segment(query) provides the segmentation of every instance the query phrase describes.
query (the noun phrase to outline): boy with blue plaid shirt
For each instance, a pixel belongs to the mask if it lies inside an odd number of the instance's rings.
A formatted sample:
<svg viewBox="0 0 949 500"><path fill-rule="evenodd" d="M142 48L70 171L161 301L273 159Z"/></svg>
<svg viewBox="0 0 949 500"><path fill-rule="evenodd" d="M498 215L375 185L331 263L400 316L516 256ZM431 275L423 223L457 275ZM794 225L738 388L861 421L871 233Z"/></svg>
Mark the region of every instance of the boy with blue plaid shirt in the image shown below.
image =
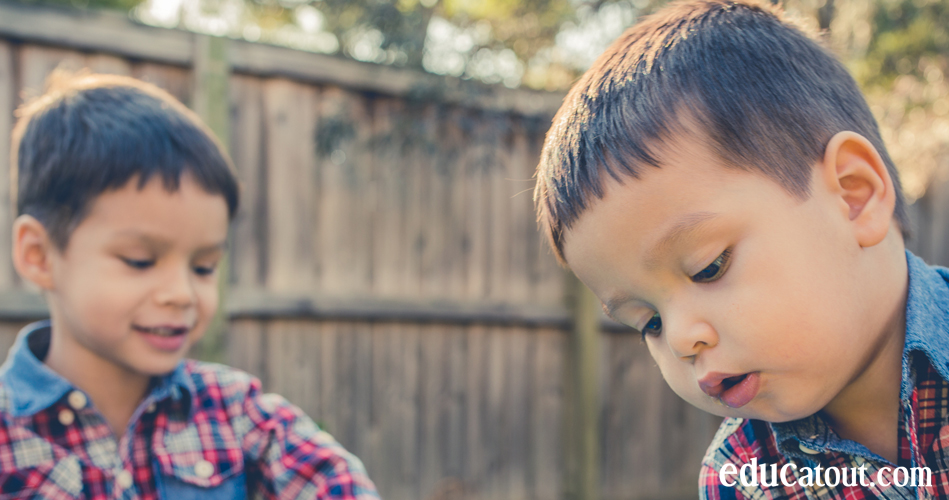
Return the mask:
<svg viewBox="0 0 949 500"><path fill-rule="evenodd" d="M165 91L124 76L86 75L55 79L47 93L21 108L13 136L13 173L18 218L14 222L13 262L20 276L42 290L52 319L23 328L0 371L0 498L92 499L285 498L364 500L379 498L361 463L295 407L279 396L261 394L260 381L226 366L182 360L187 350L203 335L218 306L218 274L228 230L238 205L238 185L226 153L196 116Z"/></svg>
<svg viewBox="0 0 949 500"><path fill-rule="evenodd" d="M673 4L630 28L600 57L568 94L548 133L538 169L535 197L540 221L556 253L599 298L610 316L640 331L665 380L681 398L706 411L726 417L702 462L698 485L701 499L784 499L949 498L949 270L930 267L905 250L902 231L908 220L896 170L887 153L876 123L855 82L840 62L792 23L771 2L747 0L698 0Z"/></svg>

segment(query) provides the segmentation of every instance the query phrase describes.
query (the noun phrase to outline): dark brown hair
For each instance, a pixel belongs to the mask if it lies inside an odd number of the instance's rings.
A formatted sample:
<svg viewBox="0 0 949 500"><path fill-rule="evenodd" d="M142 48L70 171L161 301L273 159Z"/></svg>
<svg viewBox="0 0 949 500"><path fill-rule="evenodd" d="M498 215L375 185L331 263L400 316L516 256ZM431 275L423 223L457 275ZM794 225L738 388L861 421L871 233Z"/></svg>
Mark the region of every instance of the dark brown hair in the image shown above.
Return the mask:
<svg viewBox="0 0 949 500"><path fill-rule="evenodd" d="M189 172L202 188L212 194L220 194L227 203L229 216L232 220L239 204L239 188L229 157L213 134L195 114L169 94L155 86L129 77L86 73L70 74L54 72L43 95L23 105L17 112L18 120L13 130L11 172L13 192L17 214L30 214L43 224L55 245L61 249L66 247L71 233L84 218L93 200L104 191L120 188L133 179L142 187L155 175L159 175L168 191L177 191L182 173Z"/></svg>
<svg viewBox="0 0 949 500"><path fill-rule="evenodd" d="M687 129L684 122L692 118L726 167L763 172L801 200L808 198L812 165L822 157L829 138L846 129L865 136L880 153L897 191L895 218L904 230L908 227L905 204L896 170L881 139L877 125L855 81L835 57L782 16L781 12L771 5L747 0L701 0L670 5L628 30L594 63L567 95L547 135L538 169L534 197L540 225L563 264L563 234L588 206L603 195L604 175L618 181L639 176L644 168L661 167L658 157L668 142Z"/></svg>

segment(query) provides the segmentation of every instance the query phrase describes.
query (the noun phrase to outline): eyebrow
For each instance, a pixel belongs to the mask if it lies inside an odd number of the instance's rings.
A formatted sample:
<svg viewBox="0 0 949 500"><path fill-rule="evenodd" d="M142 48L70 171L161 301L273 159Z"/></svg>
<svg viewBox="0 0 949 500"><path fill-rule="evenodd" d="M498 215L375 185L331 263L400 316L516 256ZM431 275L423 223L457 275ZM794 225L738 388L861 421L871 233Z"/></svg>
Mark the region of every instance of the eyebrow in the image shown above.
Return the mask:
<svg viewBox="0 0 949 500"><path fill-rule="evenodd" d="M659 266L659 257L678 241L700 229L719 214L711 212L701 211L687 214L679 218L659 240L646 254L645 265L649 268L655 268ZM617 308L633 299L627 295L623 294L604 301L602 305L605 312L609 317L615 319L614 313Z"/></svg>
<svg viewBox="0 0 949 500"><path fill-rule="evenodd" d="M699 230L710 221L718 215L712 212L702 211L687 214L679 218L669 229L661 239L647 252L645 261L648 268L653 268L658 267L660 258L671 247L682 239L694 233Z"/></svg>
<svg viewBox="0 0 949 500"><path fill-rule="evenodd" d="M117 232L118 237L124 237L136 239L156 249L160 252L171 246L171 243L163 239L153 237L134 229ZM223 241L199 248L195 253L207 253L219 250L226 250L228 247L227 239Z"/></svg>

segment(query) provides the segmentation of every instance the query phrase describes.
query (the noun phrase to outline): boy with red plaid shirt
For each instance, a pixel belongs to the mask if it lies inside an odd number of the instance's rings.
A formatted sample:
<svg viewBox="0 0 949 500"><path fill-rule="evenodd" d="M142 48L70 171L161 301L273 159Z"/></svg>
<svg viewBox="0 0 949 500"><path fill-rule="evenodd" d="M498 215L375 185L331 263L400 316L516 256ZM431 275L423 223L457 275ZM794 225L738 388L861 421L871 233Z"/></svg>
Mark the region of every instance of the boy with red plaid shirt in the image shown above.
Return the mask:
<svg viewBox="0 0 949 500"><path fill-rule="evenodd" d="M540 220L558 257L600 298L610 316L640 331L665 380L680 396L701 409L726 417L703 461L699 482L702 499L949 498L949 270L930 267L904 249L902 230L908 222L898 177L868 106L844 66L767 3L748 0L703 0L671 5L626 31L569 92L549 131L538 170L535 196Z"/></svg>
<svg viewBox="0 0 949 500"><path fill-rule="evenodd" d="M46 94L22 107L13 136L13 175L18 216L14 224L13 262L20 276L41 289L49 305L51 320L30 325L21 332L0 372L0 498L97 499L279 498L365 500L379 498L361 463L298 409L279 396L261 393L259 380L225 366L182 360L186 352L204 333L218 305L218 268L224 252L228 226L238 206L238 185L226 153L196 116L163 90L130 78L98 74L56 79Z"/></svg>

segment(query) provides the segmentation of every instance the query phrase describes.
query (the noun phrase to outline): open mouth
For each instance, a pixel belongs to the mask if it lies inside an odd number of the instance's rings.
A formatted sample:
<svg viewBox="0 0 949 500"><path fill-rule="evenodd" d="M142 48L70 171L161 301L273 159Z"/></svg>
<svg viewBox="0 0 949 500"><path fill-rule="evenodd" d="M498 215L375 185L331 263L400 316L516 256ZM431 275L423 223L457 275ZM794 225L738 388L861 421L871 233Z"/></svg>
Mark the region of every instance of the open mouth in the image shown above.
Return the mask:
<svg viewBox="0 0 949 500"><path fill-rule="evenodd" d="M712 372L708 374L699 381L699 388L710 397L714 398L730 408L739 408L747 404L757 396L760 384L760 372L750 372L736 375Z"/></svg>
<svg viewBox="0 0 949 500"><path fill-rule="evenodd" d="M183 335L189 331L188 327L172 327L168 326L148 327L133 325L133 328L139 332L162 337L173 337Z"/></svg>
<svg viewBox="0 0 949 500"><path fill-rule="evenodd" d="M749 375L747 374L743 374L737 376L731 377L724 379L721 383L723 387L723 391L722 392L726 391L739 384Z"/></svg>

